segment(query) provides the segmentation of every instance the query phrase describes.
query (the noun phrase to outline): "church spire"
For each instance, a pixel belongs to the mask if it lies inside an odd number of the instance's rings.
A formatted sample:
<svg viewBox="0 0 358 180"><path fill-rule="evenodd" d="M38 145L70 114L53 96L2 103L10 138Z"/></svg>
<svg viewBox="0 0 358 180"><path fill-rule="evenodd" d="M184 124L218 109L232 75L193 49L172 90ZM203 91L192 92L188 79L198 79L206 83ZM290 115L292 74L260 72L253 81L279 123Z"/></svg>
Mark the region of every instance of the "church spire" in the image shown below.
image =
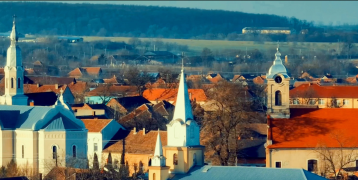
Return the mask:
<svg viewBox="0 0 358 180"><path fill-rule="evenodd" d="M180 119L185 122L189 119L193 119L193 115L190 101L189 97L188 88L185 80L184 73L184 64L182 59L182 67L180 77L178 92L176 102L175 109L174 113L173 120Z"/></svg>
<svg viewBox="0 0 358 180"><path fill-rule="evenodd" d="M13 18L13 25L11 35L10 33L11 46L16 46L16 44L18 40L18 36L16 28L16 15L14 15Z"/></svg>
<svg viewBox="0 0 358 180"><path fill-rule="evenodd" d="M161 141L160 132L158 128L158 133L156 143L154 154L153 159L152 157L152 162L151 166L162 166L162 167L166 166L165 159L165 157L163 155L162 145Z"/></svg>

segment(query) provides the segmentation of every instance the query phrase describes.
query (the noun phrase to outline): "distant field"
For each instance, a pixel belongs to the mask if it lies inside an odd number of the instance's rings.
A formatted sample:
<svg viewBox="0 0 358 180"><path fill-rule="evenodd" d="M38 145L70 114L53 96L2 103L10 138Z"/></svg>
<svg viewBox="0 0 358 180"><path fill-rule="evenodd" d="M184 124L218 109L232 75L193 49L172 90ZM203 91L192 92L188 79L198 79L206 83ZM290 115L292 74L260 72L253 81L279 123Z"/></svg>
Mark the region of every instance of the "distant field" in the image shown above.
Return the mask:
<svg viewBox="0 0 358 180"><path fill-rule="evenodd" d="M195 51L199 52L205 47L206 47L212 50L231 49L237 49L246 50L246 48L249 50L255 49L264 50L271 50L277 47L277 42L267 42L261 43L250 41L236 41L214 40L202 40L180 39L164 39L163 37L162 42L170 42L179 44L184 45L188 45L189 49ZM311 42L299 43L301 42L294 43L280 42L280 48L284 51L288 50L291 47L298 50L301 49L302 53L310 49L312 50L319 51L319 50L327 52L329 49L337 48L339 44L335 43L309 43ZM93 41L104 40L108 40L116 42L122 41L127 42L131 38L125 37L105 37L87 36L83 36L84 40L88 42ZM138 38L142 40L152 41L157 40L154 38Z"/></svg>

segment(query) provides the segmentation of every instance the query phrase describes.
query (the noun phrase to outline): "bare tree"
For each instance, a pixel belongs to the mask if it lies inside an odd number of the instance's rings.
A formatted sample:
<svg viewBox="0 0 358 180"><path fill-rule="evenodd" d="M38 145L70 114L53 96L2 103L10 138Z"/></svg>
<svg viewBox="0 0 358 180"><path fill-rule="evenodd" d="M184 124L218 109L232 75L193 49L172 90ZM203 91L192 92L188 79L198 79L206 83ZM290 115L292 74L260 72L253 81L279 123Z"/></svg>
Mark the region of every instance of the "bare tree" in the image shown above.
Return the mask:
<svg viewBox="0 0 358 180"><path fill-rule="evenodd" d="M209 98L216 101L212 106L215 106L213 111L209 112L205 112L205 116L202 122L202 126L201 135L208 152L214 152L214 154L210 157L213 161L214 164L218 164L226 166L234 163L239 151L238 148L237 141L238 137L245 133L246 129L241 127L245 124L256 122L258 116L252 111L252 101L245 96L246 89L239 85L226 82L220 82L213 87L207 94Z"/></svg>
<svg viewBox="0 0 358 180"><path fill-rule="evenodd" d="M324 141L319 142L317 146L314 151L318 154L323 162L319 168L319 169L324 177L334 178L336 180L344 178L344 174L343 173L344 169L349 168L352 163L355 163L358 158L357 144L353 143L353 139L348 137L344 136L344 133L336 131L330 134L331 141L328 142ZM333 142L336 145L333 147L331 147ZM353 169L354 172L357 169Z"/></svg>

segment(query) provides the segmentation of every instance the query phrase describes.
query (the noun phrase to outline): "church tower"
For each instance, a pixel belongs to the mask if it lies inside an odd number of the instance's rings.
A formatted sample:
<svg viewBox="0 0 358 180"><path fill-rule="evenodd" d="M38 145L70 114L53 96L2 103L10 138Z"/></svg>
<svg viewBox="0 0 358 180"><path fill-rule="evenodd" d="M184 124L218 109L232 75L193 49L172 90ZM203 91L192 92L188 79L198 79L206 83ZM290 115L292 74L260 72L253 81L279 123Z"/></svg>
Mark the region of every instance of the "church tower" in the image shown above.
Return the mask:
<svg viewBox="0 0 358 180"><path fill-rule="evenodd" d="M159 129L155 148L154 155L151 160L151 166L149 166L149 180L167 180L169 176L169 168L170 167L166 166L166 161L164 156L163 155L162 145L160 135Z"/></svg>
<svg viewBox="0 0 358 180"><path fill-rule="evenodd" d="M5 93L0 99L0 104L9 105L27 105L27 96L24 95L23 86L24 78L23 73L24 75L24 69L22 65L21 49L17 46L18 37L15 20L15 15L14 15L12 31L10 35L10 39L11 43L7 51L7 57L6 66L4 67L5 77Z"/></svg>
<svg viewBox="0 0 358 180"><path fill-rule="evenodd" d="M267 113L273 118L290 118L289 99L289 86L290 78L285 67L282 62L281 57L281 53L279 52L279 48L277 48L277 51L275 55L275 59L266 76L267 80Z"/></svg>
<svg viewBox="0 0 358 180"><path fill-rule="evenodd" d="M190 169L192 167L196 165L204 165L204 146L200 146L200 129L198 125L194 120L193 114L189 97L188 88L185 80L184 73L184 68L182 67L176 102L173 119L171 121L167 126L167 146L164 147L164 154L167 159L165 164L170 167L170 171L173 173L187 173Z"/></svg>

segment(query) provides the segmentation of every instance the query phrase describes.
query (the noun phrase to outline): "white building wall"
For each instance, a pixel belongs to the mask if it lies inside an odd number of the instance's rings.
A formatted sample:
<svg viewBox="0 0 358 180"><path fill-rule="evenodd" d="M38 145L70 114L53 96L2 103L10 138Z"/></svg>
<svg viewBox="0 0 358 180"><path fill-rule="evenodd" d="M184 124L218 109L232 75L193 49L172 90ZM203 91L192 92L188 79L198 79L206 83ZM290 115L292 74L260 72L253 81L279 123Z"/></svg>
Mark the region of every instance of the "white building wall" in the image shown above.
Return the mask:
<svg viewBox="0 0 358 180"><path fill-rule="evenodd" d="M93 167L93 163L94 153L96 153L98 158L99 166L100 167L102 167L102 151L103 149L102 134L98 132L89 132L88 135L88 141L87 154L89 162L89 167L91 168ZM97 151L94 151L94 144L97 143Z"/></svg>
<svg viewBox="0 0 358 180"><path fill-rule="evenodd" d="M28 166L32 168L36 173L38 169L38 132L29 130L15 130L15 139L14 137L15 143L15 154L14 158L15 158L18 165L19 166Z"/></svg>
<svg viewBox="0 0 358 180"><path fill-rule="evenodd" d="M180 146L186 146L186 130L187 132L186 124L180 124L182 123L178 121L174 121L172 125L168 124L167 127L167 146L179 147Z"/></svg>

